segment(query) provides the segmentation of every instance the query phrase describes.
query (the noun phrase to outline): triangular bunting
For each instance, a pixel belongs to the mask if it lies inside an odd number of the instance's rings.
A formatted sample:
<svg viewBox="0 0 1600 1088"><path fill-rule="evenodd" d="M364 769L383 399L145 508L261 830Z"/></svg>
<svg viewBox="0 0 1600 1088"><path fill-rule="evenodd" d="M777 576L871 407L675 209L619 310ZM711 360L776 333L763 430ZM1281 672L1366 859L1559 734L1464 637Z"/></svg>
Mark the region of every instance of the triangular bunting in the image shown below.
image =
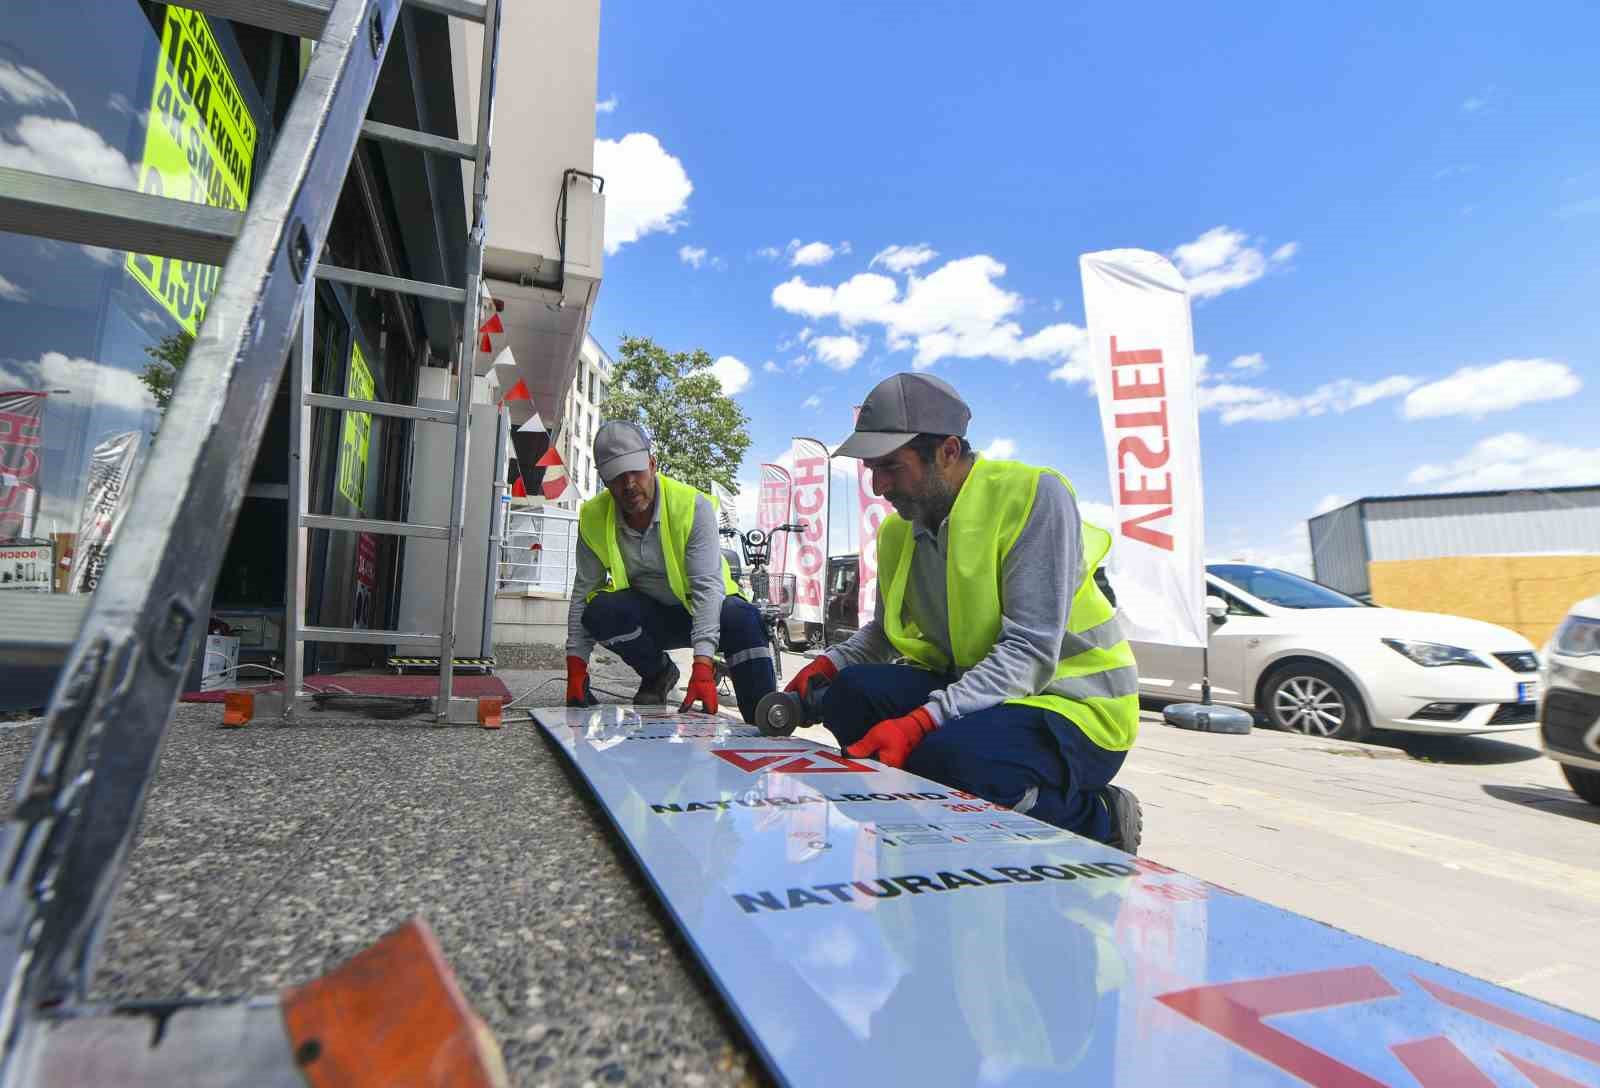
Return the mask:
<svg viewBox="0 0 1600 1088"><path fill-rule="evenodd" d="M519 379L506 393L501 402L523 400L532 401L531 394L523 379Z"/></svg>
<svg viewBox="0 0 1600 1088"><path fill-rule="evenodd" d="M524 432L545 431L545 426L539 413L536 410L529 420L519 426L517 430Z"/></svg>
<svg viewBox="0 0 1600 1088"><path fill-rule="evenodd" d="M527 492L521 476L519 474L513 481L511 489L511 496L516 497L523 498L527 497Z"/></svg>
<svg viewBox="0 0 1600 1088"><path fill-rule="evenodd" d="M498 313L493 313L489 318L480 328L480 332L487 334L500 334L504 332L504 328L503 323Z"/></svg>
<svg viewBox="0 0 1600 1088"><path fill-rule="evenodd" d="M550 468L564 465L564 462L560 456L556 448L553 446L548 450L535 462L536 467Z"/></svg>
<svg viewBox="0 0 1600 1088"><path fill-rule="evenodd" d="M564 474L554 478L546 479L541 488L544 497L549 500L555 500L565 491L568 481Z"/></svg>
<svg viewBox="0 0 1600 1088"><path fill-rule="evenodd" d="M485 353L492 351L493 347L489 334L485 333L481 339L480 346L480 350Z"/></svg>

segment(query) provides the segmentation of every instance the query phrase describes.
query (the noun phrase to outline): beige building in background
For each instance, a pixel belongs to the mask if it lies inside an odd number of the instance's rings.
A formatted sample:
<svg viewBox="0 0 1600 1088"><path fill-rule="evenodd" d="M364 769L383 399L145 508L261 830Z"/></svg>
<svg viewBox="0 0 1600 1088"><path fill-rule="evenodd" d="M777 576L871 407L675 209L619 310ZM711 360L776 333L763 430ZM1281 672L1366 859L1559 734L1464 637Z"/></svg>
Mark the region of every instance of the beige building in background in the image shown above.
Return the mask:
<svg viewBox="0 0 1600 1088"><path fill-rule="evenodd" d="M1308 521L1315 580L1348 594L1384 606L1459 615L1502 625L1543 646L1572 603L1600 592L1600 486L1365 498Z"/></svg>

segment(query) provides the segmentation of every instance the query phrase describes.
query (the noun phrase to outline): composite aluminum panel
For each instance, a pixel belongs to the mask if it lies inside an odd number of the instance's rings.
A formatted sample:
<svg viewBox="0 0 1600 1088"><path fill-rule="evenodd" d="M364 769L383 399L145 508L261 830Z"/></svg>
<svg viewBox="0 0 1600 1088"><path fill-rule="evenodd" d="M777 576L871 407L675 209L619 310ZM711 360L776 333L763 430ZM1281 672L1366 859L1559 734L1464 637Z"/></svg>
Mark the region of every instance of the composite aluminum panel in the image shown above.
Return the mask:
<svg viewBox="0 0 1600 1088"><path fill-rule="evenodd" d="M797 1086L890 1085L1346 1086L1593 1085L1600 1079L1600 1024L1078 837L939 784L802 740L761 738L752 727L705 715L643 714L612 706L535 712L537 723L579 770L777 1082Z"/></svg>
<svg viewBox="0 0 1600 1088"><path fill-rule="evenodd" d="M1530 491L1499 494L1427 497L1365 502L1367 537L1371 561L1418 559L1449 556L1600 552L1600 486L1595 489L1553 492Z"/></svg>

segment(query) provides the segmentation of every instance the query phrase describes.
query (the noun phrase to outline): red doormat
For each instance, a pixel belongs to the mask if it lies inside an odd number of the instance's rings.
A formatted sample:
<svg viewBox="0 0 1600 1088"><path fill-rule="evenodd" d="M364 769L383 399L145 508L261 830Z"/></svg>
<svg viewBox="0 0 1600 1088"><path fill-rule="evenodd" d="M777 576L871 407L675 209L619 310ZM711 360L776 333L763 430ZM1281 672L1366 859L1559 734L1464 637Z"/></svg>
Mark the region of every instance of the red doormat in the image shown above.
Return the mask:
<svg viewBox="0 0 1600 1088"><path fill-rule="evenodd" d="M405 697L432 697L438 693L438 676L357 673L309 675L305 679L306 690L363 695ZM463 675L454 677L452 688L453 695L471 698L499 697L502 703L510 702L511 694L504 684L497 676ZM230 689L221 688L208 691L184 693L180 701L191 703L221 703ZM280 683L235 689L257 692L275 692L284 690Z"/></svg>

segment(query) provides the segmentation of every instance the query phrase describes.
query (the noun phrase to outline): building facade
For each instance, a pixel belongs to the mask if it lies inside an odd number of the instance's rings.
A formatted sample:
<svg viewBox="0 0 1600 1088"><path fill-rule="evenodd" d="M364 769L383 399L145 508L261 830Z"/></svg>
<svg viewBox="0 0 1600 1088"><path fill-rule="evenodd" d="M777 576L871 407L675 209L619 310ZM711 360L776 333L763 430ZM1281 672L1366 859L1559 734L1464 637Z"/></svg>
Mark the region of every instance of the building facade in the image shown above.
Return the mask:
<svg viewBox="0 0 1600 1088"><path fill-rule="evenodd" d="M0 232L0 542L49 550L58 578L14 580L20 591L91 595L106 556L115 548L119 514L138 502L138 481L221 270L217 267ZM7 50L0 54L0 167L246 211L312 52L304 40L167 4L66 0L7 9ZM604 217L603 181L592 176L599 2L577 0L559 5L505 4L485 284L502 308L517 377L544 394L549 427L561 428L564 402L598 294ZM469 209L469 165L393 143L359 142L337 202L324 263L433 283L462 283ZM446 392L460 379L461 306L322 280L315 295L313 392L407 404ZM212 601L212 616L239 632L243 660L270 661L283 652L290 439L286 381L269 398L267 427ZM450 487L451 464L414 464L417 430L434 424L316 408L309 449L311 513L395 521L413 520L416 494ZM481 28L406 4L401 10L367 116L375 122L473 140ZM310 534L305 621L316 626L394 628L401 613L408 540L396 536L313 530ZM363 665L383 655L384 647L310 644L307 671ZM493 390L484 384L473 399L492 403ZM483 595L487 577L461 593Z"/></svg>
<svg viewBox="0 0 1600 1088"><path fill-rule="evenodd" d="M1600 592L1600 484L1595 486L1364 498L1308 521L1315 580L1348 594L1381 605L1475 617L1514 629L1541 645L1573 602Z"/></svg>

